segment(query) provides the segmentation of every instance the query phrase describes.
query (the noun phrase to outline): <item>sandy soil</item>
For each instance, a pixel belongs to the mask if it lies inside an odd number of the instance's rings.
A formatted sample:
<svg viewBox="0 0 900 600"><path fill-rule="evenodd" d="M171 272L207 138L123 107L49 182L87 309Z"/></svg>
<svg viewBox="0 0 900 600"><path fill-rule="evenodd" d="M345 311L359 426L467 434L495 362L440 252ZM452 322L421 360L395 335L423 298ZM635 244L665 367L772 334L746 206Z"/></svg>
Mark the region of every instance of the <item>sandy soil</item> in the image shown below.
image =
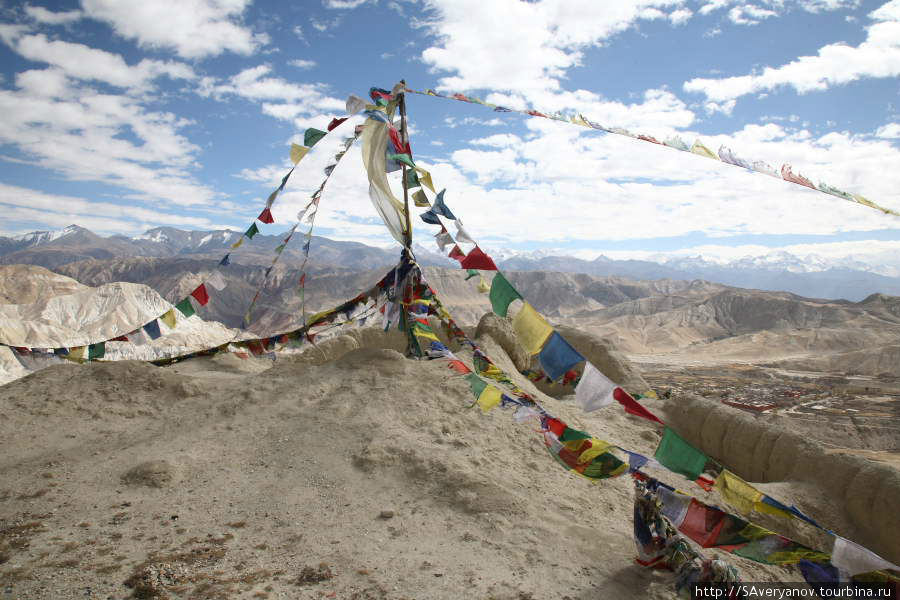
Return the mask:
<svg viewBox="0 0 900 600"><path fill-rule="evenodd" d="M633 563L632 484L625 476L596 486L567 472L550 458L531 424L516 425L508 411L497 409L486 416L472 408L467 384L439 362L410 362L391 349L362 348L317 367L298 358L255 362L226 357L188 362L164 369L138 362L54 366L0 388L0 575L0 598L37 600L67 598L191 598L498 599L674 598L671 573L643 569ZM570 402L541 396L549 411L612 442L652 455L660 435L655 425L626 415L616 406L584 416ZM800 580L799 573L732 558L748 580ZM662 479L687 487L677 476L657 473Z"/></svg>

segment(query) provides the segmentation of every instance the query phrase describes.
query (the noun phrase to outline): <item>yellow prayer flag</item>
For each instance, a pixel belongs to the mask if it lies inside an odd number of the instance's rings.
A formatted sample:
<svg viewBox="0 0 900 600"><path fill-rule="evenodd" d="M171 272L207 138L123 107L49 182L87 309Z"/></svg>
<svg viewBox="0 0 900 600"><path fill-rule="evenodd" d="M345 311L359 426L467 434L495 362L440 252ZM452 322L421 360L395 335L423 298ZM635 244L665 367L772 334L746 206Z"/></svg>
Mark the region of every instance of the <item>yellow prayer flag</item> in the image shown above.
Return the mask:
<svg viewBox="0 0 900 600"><path fill-rule="evenodd" d="M243 235L237 242L231 245L231 248L234 249L239 248L242 244L244 240L244 239Z"/></svg>
<svg viewBox="0 0 900 600"><path fill-rule="evenodd" d="M529 354L533 355L539 353L546 341L553 332L553 328L529 303L525 302L523 306L512 320L512 324L515 331L520 342Z"/></svg>
<svg viewBox="0 0 900 600"><path fill-rule="evenodd" d="M176 326L176 316L174 311L175 310L171 309L158 318L167 325L170 329L174 329Z"/></svg>
<svg viewBox="0 0 900 600"><path fill-rule="evenodd" d="M490 287L486 282L483 276L481 276L480 281L478 285L478 291L481 293L487 293L490 291Z"/></svg>
<svg viewBox="0 0 900 600"><path fill-rule="evenodd" d="M430 332L419 329L414 329L414 334L418 337L427 339L435 341L440 341L434 332Z"/></svg>
<svg viewBox="0 0 900 600"><path fill-rule="evenodd" d="M324 310L314 314L307 319L307 325L311 325L320 319L334 312L335 312L333 308L328 310Z"/></svg>
<svg viewBox="0 0 900 600"><path fill-rule="evenodd" d="M501 403L502 392L497 388L491 385L487 385L478 397L477 403L485 414L488 412L494 407Z"/></svg>
<svg viewBox="0 0 900 600"><path fill-rule="evenodd" d="M69 360L77 362L83 362L85 357L85 346L79 346L81 347L70 348L67 356L65 357Z"/></svg>
<svg viewBox="0 0 900 600"><path fill-rule="evenodd" d="M754 502L753 509L760 513L768 514L786 519L790 519L794 518L792 514L768 503L764 502L761 499Z"/></svg>
<svg viewBox="0 0 900 600"><path fill-rule="evenodd" d="M422 168L416 167L415 169L418 174L420 183L429 189L434 193L435 189L432 181L430 173Z"/></svg>
<svg viewBox="0 0 900 600"><path fill-rule="evenodd" d="M698 138L693 145L690 150L692 153L709 158L716 160L719 160L719 157L707 147L701 143Z"/></svg>
<svg viewBox="0 0 900 600"><path fill-rule="evenodd" d="M310 148L293 143L291 144L290 157L291 161L296 165L308 152Z"/></svg>
<svg viewBox="0 0 900 600"><path fill-rule="evenodd" d="M414 192L412 196L415 206L420 207L429 207L431 206L424 192L420 189Z"/></svg>
<svg viewBox="0 0 900 600"><path fill-rule="evenodd" d="M733 473L727 470L723 470L715 482L715 487L726 501L733 506L740 512L745 515L750 513L756 506L762 498L763 494L755 488Z"/></svg>

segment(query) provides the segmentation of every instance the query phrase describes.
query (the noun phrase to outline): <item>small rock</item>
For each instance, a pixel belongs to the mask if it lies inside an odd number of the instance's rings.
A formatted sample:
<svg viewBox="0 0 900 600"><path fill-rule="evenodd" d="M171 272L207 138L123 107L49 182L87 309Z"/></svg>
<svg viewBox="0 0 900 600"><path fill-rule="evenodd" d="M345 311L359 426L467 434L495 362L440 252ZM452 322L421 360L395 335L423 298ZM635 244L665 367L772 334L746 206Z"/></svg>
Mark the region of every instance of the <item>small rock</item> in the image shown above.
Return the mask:
<svg viewBox="0 0 900 600"><path fill-rule="evenodd" d="M379 518L381 519L385 519L385 520L393 518L395 516L395 512L392 510L382 510L379 514Z"/></svg>

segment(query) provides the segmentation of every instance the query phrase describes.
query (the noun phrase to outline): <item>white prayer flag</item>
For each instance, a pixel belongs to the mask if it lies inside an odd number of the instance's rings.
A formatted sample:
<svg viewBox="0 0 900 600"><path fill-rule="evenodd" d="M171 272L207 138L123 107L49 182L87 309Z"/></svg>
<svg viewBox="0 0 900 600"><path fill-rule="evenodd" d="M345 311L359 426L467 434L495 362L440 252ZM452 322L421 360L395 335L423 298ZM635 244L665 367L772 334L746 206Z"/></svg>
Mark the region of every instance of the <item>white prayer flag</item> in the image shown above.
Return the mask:
<svg viewBox="0 0 900 600"><path fill-rule="evenodd" d="M575 390L576 402L580 408L586 412L590 412L612 403L614 399L613 393L618 386L593 366L590 362L586 362L582 376Z"/></svg>

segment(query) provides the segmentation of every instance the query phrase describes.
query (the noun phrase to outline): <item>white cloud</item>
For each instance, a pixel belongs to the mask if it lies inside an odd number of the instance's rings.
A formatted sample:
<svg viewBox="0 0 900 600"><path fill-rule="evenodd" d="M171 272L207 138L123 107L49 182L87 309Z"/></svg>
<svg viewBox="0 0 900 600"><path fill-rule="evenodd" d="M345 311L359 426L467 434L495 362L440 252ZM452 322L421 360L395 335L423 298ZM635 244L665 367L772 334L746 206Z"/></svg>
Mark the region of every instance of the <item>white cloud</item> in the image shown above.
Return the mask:
<svg viewBox="0 0 900 600"><path fill-rule="evenodd" d="M354 9L368 2L370 0L323 0L323 7L330 9Z"/></svg>
<svg viewBox="0 0 900 600"><path fill-rule="evenodd" d="M43 33L32 35L13 35L4 39L18 54L31 61L49 64L62 69L68 77L91 81L98 81L122 88L139 88L147 86L154 79L164 76L174 79L191 79L195 77L193 70L183 63L145 59L134 65L128 65L120 55L84 45L57 40L49 40Z"/></svg>
<svg viewBox="0 0 900 600"><path fill-rule="evenodd" d="M677 26L685 24L693 15L692 11L688 9L681 8L673 11L668 15L668 18L672 24Z"/></svg>
<svg viewBox="0 0 900 600"><path fill-rule="evenodd" d="M558 80L570 68L581 63L582 49L601 44L611 36L627 29L642 19L655 19L665 16L658 8L682 5L683 0L621 0L613 3L588 0L541 0L526 3L515 0L496 0L488 3L478 0L429 0L428 5L434 17L423 24L438 41L422 53L422 60L436 72L447 72L452 74L439 80L439 88L460 91L478 89L500 90L531 94L537 91L554 91L560 88Z"/></svg>
<svg viewBox="0 0 900 600"><path fill-rule="evenodd" d="M900 123L893 122L895 123L889 123L878 128L875 134L876 137L888 139L900 139Z"/></svg>
<svg viewBox="0 0 900 600"><path fill-rule="evenodd" d="M78 197L51 194L27 188L0 183L0 204L3 208L4 220L8 222L37 222L45 226L62 227L75 223L99 233L121 234L137 232L161 225L207 228L217 227L216 223L205 218L176 214L125 204L93 201Z"/></svg>
<svg viewBox="0 0 900 600"><path fill-rule="evenodd" d="M83 18L84 14L79 10L62 11L58 12L51 11L43 7L26 4L24 8L27 15L31 18L40 23L51 25L62 25L71 23L79 20Z"/></svg>
<svg viewBox="0 0 900 600"><path fill-rule="evenodd" d="M287 64L294 67L304 70L310 69L316 66L316 62L312 60L300 59L292 59L294 60L289 60Z"/></svg>
<svg viewBox="0 0 900 600"><path fill-rule="evenodd" d="M861 78L874 78L895 77L900 74L900 0L892 0L869 14L876 22L868 27L866 41L855 47L840 43L830 44L821 48L815 56L805 56L780 67L766 67L761 73L717 79L699 78L684 83L684 91L705 94L708 110L724 109L725 104L745 95L791 86L799 93L824 90L832 86L846 84Z"/></svg>
<svg viewBox="0 0 900 600"><path fill-rule="evenodd" d="M158 49L171 49L184 58L200 58L218 55L226 51L249 55L268 42L268 38L263 34L255 34L242 24L240 18L251 0L154 0L150 2L123 2L119 0L82 0L82 6L86 15L109 24L117 34L127 39L134 39L140 47Z"/></svg>
<svg viewBox="0 0 900 600"><path fill-rule="evenodd" d="M728 14L729 20L735 24L742 25L753 25L757 24L762 20L778 15L775 11L748 4L745 5L733 7Z"/></svg>

